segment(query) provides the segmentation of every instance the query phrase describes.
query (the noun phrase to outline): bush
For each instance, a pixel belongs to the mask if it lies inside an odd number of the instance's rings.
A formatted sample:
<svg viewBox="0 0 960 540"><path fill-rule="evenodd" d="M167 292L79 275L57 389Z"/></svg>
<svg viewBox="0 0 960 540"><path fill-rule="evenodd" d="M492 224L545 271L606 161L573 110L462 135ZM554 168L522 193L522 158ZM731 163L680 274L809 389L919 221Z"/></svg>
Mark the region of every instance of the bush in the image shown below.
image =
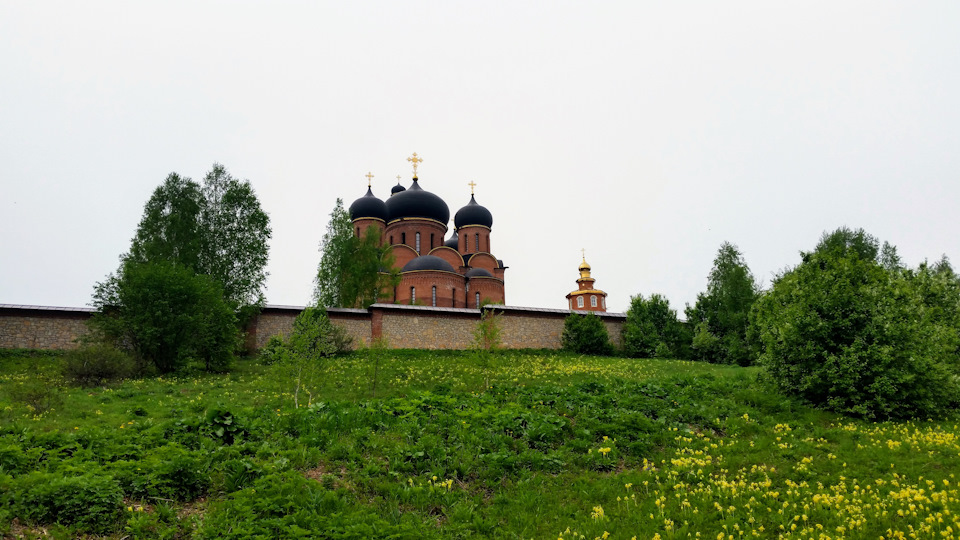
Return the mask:
<svg viewBox="0 0 960 540"><path fill-rule="evenodd" d="M39 415L58 407L63 404L62 387L55 381L35 374L28 380L12 386L9 391L10 398L27 406L33 414Z"/></svg>
<svg viewBox="0 0 960 540"><path fill-rule="evenodd" d="M70 383L85 387L100 386L106 382L126 378L134 374L135 368L134 362L128 355L108 344L92 344L69 352L64 356L63 375Z"/></svg>
<svg viewBox="0 0 960 540"><path fill-rule="evenodd" d="M81 531L97 533L107 532L119 523L122 499L120 487L113 477L89 473L81 476L65 477L60 473L35 472L18 478L12 482L11 488L1 499L4 506L11 506L13 514L30 522L45 524L58 523L76 527Z"/></svg>
<svg viewBox="0 0 960 540"><path fill-rule="evenodd" d="M224 299L221 285L208 276L196 274L188 268L167 262L141 263L126 261L119 277L112 277L97 287L93 302L100 311L91 319L92 326L108 340L142 360L152 364L163 374L183 369L193 359L202 360L209 371L225 371L229 366L239 342L234 312Z"/></svg>
<svg viewBox="0 0 960 540"><path fill-rule="evenodd" d="M886 270L876 260L875 240L861 232L853 233L844 229L825 237L817 251L805 255L800 265L776 278L771 291L761 297L752 316L755 333L763 346L761 361L780 390L832 410L873 419L940 416L960 403L960 380L957 361L958 329L955 317L930 317L930 307L919 292L920 279L908 273ZM960 305L960 295L954 294L953 306ZM850 241L834 238L837 234L850 236Z"/></svg>
<svg viewBox="0 0 960 540"><path fill-rule="evenodd" d="M612 354L613 350L606 327L600 317L592 313L585 314L573 313L564 320L564 327L561 338L563 349L582 354L607 355Z"/></svg>
<svg viewBox="0 0 960 540"><path fill-rule="evenodd" d="M681 357L683 332L675 310L670 309L668 300L659 294L653 294L648 301L641 294L631 298L631 305L627 312L627 317L622 330L623 351L625 355L636 358L669 357Z"/></svg>

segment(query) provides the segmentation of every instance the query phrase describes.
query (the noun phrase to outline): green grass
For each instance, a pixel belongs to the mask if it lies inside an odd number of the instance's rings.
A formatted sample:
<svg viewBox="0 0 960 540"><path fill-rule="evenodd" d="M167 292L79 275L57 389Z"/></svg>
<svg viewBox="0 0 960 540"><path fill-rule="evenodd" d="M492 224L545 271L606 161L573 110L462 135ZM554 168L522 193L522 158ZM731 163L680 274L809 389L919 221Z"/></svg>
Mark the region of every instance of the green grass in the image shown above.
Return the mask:
<svg viewBox="0 0 960 540"><path fill-rule="evenodd" d="M299 537L356 538L657 538L897 538L958 538L960 530L956 471L960 471L960 429L955 422L867 423L815 410L775 394L758 380L759 370L678 361L585 357L548 351L506 352L486 368L468 352L364 351L322 363L294 409L292 374L281 366L263 366L252 360L241 361L231 374L148 378L92 389L56 387L57 355L0 352L0 533L15 537L99 535L112 538L197 538ZM39 379L63 399L41 415L16 398ZM376 399L373 395L373 363L381 354Z"/></svg>

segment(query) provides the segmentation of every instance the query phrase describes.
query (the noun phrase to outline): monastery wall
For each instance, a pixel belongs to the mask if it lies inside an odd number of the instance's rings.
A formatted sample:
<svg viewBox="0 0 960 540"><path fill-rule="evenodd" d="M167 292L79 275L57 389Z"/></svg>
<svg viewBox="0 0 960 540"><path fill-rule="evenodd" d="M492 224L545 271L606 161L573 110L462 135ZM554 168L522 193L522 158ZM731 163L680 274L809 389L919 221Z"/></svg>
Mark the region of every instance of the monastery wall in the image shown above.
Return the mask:
<svg viewBox="0 0 960 540"><path fill-rule="evenodd" d="M414 306L398 304L376 304L369 309L329 309L328 314L332 322L345 328L354 341L354 345L369 345L372 339L385 338L390 348L435 349L467 349L472 346L475 328L480 319L480 310L461 308ZM86 322L94 312L90 309L0 305L0 348L23 348L61 350L77 348L77 338L88 332ZM493 305L483 308L497 312L501 333L501 342L505 348L531 348L560 349L564 318L571 312L567 310L529 308ZM294 319L304 308L293 306L267 306L249 326L246 341L248 348L260 348L274 335L287 335L292 331ZM625 315L617 313L599 313L613 342L618 346Z"/></svg>
<svg viewBox="0 0 960 540"><path fill-rule="evenodd" d="M66 308L35 306L24 307L20 306L0 305L0 348L20 348L54 350L67 350L79 347L77 339L89 332L86 324L94 312L91 308Z"/></svg>

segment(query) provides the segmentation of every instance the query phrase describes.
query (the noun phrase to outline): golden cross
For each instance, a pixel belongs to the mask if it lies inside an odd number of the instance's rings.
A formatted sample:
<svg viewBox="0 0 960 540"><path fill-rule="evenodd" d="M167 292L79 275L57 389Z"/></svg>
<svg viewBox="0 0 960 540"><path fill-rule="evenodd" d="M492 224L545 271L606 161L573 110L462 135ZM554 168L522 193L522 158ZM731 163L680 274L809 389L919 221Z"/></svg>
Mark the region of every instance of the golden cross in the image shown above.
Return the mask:
<svg viewBox="0 0 960 540"><path fill-rule="evenodd" d="M585 248L584 248L580 250L582 251L582 257L585 263Z"/></svg>
<svg viewBox="0 0 960 540"><path fill-rule="evenodd" d="M476 183L472 181L467 184L470 186L471 186L471 195L474 195L474 189L476 185Z"/></svg>
<svg viewBox="0 0 960 540"><path fill-rule="evenodd" d="M415 151L412 156L407 158L408 161L412 162L413 166L413 175L415 179L417 176L417 170L418 164L424 160L421 157L420 159Z"/></svg>
<svg viewBox="0 0 960 540"><path fill-rule="evenodd" d="M398 185L401 181L401 175L397 175Z"/></svg>
<svg viewBox="0 0 960 540"><path fill-rule="evenodd" d="M372 178L375 176L370 172L369 172L364 176L368 178L368 187L372 186L371 185Z"/></svg>

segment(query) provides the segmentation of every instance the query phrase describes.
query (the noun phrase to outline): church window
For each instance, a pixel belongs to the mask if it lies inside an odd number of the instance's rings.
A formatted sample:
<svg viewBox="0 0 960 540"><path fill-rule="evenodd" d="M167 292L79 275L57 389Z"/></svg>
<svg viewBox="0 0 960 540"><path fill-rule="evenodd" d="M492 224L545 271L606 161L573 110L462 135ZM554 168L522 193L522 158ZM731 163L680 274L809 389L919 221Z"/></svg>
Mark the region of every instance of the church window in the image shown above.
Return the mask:
<svg viewBox="0 0 960 540"><path fill-rule="evenodd" d="M432 286L432 306L436 307L437 305L437 291L436 286Z"/></svg>
<svg viewBox="0 0 960 540"><path fill-rule="evenodd" d="M584 306L584 301L582 296L578 296L577 299L577 304L578 308L583 308Z"/></svg>
<svg viewBox="0 0 960 540"><path fill-rule="evenodd" d="M479 234L475 234L475 251L479 252L480 251Z"/></svg>
<svg viewBox="0 0 960 540"><path fill-rule="evenodd" d="M389 241L390 245L393 245L393 238L392 234L389 238Z"/></svg>
<svg viewBox="0 0 960 540"><path fill-rule="evenodd" d="M453 288L452 290L452 294L451 307L456 307L455 304L457 291L456 288Z"/></svg>
<svg viewBox="0 0 960 540"><path fill-rule="evenodd" d="M604 296L601 300L603 309L606 309L605 298Z"/></svg>
<svg viewBox="0 0 960 540"><path fill-rule="evenodd" d="M356 236L359 237L360 235L360 229L358 226L356 229Z"/></svg>
<svg viewBox="0 0 960 540"><path fill-rule="evenodd" d="M478 291L475 296L475 302L476 308L480 309L480 294Z"/></svg>
<svg viewBox="0 0 960 540"><path fill-rule="evenodd" d="M406 244L406 240L405 233L406 232L401 233L401 244Z"/></svg>
<svg viewBox="0 0 960 540"><path fill-rule="evenodd" d="M592 295L591 298L591 307L597 307L597 299L595 295Z"/></svg>
<svg viewBox="0 0 960 540"><path fill-rule="evenodd" d="M421 249L421 237L419 232L417 232L415 236L415 249L419 255Z"/></svg>
<svg viewBox="0 0 960 540"><path fill-rule="evenodd" d="M410 290L410 295L411 297L410 302L411 304L415 304L416 300L416 292L415 287L411 287Z"/></svg>
<svg viewBox="0 0 960 540"><path fill-rule="evenodd" d="M435 239L435 235L432 233L431 232L430 239L430 249L432 250L434 246Z"/></svg>

